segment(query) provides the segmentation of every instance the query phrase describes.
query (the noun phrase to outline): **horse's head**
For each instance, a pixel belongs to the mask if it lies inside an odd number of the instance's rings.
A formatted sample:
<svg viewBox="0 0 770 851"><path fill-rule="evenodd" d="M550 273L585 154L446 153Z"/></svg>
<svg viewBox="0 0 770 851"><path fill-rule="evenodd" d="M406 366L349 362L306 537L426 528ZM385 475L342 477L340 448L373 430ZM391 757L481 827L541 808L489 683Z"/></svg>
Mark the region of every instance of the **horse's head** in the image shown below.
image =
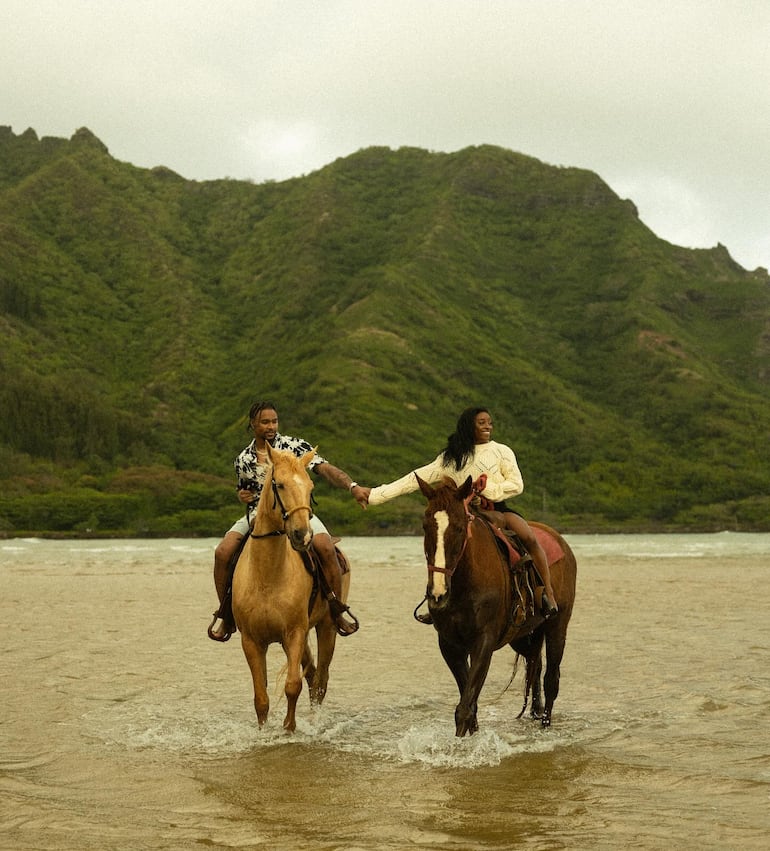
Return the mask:
<svg viewBox="0 0 770 851"><path fill-rule="evenodd" d="M448 600L451 588L452 576L464 553L470 531L469 527L472 519L469 509L469 501L472 496L472 480L470 475L459 488L451 479L445 479L443 484L435 488L417 477L420 488L428 501L423 520L424 538L424 548L428 569L427 598L435 605L441 606Z"/></svg>
<svg viewBox="0 0 770 851"><path fill-rule="evenodd" d="M307 469L315 454L315 448L298 458L293 452L273 449L268 445L268 459L270 466L266 483L260 501L258 516L261 512L270 517L273 528L285 532L293 548L300 551L307 550L312 540L313 534L310 524L312 513L310 501L313 485Z"/></svg>

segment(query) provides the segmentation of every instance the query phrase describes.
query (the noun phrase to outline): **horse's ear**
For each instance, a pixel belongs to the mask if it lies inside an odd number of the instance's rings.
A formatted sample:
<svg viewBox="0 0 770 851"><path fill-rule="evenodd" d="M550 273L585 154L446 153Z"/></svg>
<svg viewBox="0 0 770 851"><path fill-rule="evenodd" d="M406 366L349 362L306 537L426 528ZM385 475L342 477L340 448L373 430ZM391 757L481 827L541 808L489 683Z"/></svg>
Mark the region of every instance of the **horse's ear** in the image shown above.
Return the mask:
<svg viewBox="0 0 770 851"><path fill-rule="evenodd" d="M428 483L420 478L420 476L415 473L416 478L421 491L428 500L432 498L435 493L435 489Z"/></svg>
<svg viewBox="0 0 770 851"><path fill-rule="evenodd" d="M302 456L301 460L303 464L307 467L311 462L315 456L317 447L313 447L313 448Z"/></svg>
<svg viewBox="0 0 770 851"><path fill-rule="evenodd" d="M472 477L469 475L458 491L458 495L460 499L465 500L470 494L472 488L473 482Z"/></svg>

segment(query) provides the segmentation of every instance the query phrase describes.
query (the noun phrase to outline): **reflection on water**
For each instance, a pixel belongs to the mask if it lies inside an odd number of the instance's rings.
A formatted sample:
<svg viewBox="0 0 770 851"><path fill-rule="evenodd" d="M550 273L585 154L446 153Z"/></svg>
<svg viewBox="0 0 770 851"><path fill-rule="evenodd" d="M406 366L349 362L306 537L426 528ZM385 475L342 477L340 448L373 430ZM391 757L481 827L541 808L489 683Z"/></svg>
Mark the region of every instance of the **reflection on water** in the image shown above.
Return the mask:
<svg viewBox="0 0 770 851"><path fill-rule="evenodd" d="M255 727L248 670L237 640L221 646L204 637L214 602L209 569L215 541L0 541L0 609L5 630L0 664L4 690L0 744L0 847L70 849L222 847L427 849L588 848L764 848L768 829L770 685L767 571L770 566L770 536L727 533L716 535L571 536L578 561L578 595L567 644L553 727L546 731L518 715L523 699L523 665L511 685L513 653L496 653L480 703L478 735L463 740L454 738L455 685L438 652L433 629L414 623L410 613L424 592L425 570L420 539L350 538L342 544L353 565L352 606L363 623L359 634L338 642L326 704L314 712L302 696L295 735L284 734L279 649L270 653L271 716L263 731Z"/></svg>

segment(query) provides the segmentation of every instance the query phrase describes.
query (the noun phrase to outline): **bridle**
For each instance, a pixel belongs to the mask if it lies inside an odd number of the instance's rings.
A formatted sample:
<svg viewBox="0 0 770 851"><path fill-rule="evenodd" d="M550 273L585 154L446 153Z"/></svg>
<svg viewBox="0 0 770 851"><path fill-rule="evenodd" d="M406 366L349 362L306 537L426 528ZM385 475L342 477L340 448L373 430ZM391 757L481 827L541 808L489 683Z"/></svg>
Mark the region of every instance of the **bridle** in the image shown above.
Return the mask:
<svg viewBox="0 0 770 851"><path fill-rule="evenodd" d="M252 533L250 537L261 538L286 534L285 525L288 519L295 513L302 510L307 510L311 519L313 516L313 511L310 504L307 505L301 504L287 510L281 498L275 478L271 478L271 487L273 495L273 510L279 507L281 515L283 527L266 533L256 535Z"/></svg>
<svg viewBox="0 0 770 851"><path fill-rule="evenodd" d="M459 564L462 558L473 532L473 522L478 518L470 509L470 503L475 494L472 493L463 501L466 518L466 530L462 546L453 566L440 567L429 563L427 565L429 580L433 573L441 573L451 579Z"/></svg>

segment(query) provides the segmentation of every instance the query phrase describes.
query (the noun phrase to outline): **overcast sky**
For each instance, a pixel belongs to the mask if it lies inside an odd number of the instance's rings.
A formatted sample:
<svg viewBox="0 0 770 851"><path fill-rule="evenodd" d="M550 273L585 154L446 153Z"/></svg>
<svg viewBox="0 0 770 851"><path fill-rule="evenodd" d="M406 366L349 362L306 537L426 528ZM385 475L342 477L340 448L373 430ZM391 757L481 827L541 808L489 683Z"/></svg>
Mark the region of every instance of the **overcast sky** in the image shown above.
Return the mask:
<svg viewBox="0 0 770 851"><path fill-rule="evenodd" d="M70 137L79 127L88 127L118 159L143 167L165 165L188 179L238 178L261 182L306 174L369 145L412 146L446 152L489 142L553 164L586 168L599 174L621 197L633 199L643 221L664 239L687 247L712 247L720 241L745 268L770 267L770 0L345 0L2 0L0 7L0 122L18 134L31 127L41 136Z"/></svg>

